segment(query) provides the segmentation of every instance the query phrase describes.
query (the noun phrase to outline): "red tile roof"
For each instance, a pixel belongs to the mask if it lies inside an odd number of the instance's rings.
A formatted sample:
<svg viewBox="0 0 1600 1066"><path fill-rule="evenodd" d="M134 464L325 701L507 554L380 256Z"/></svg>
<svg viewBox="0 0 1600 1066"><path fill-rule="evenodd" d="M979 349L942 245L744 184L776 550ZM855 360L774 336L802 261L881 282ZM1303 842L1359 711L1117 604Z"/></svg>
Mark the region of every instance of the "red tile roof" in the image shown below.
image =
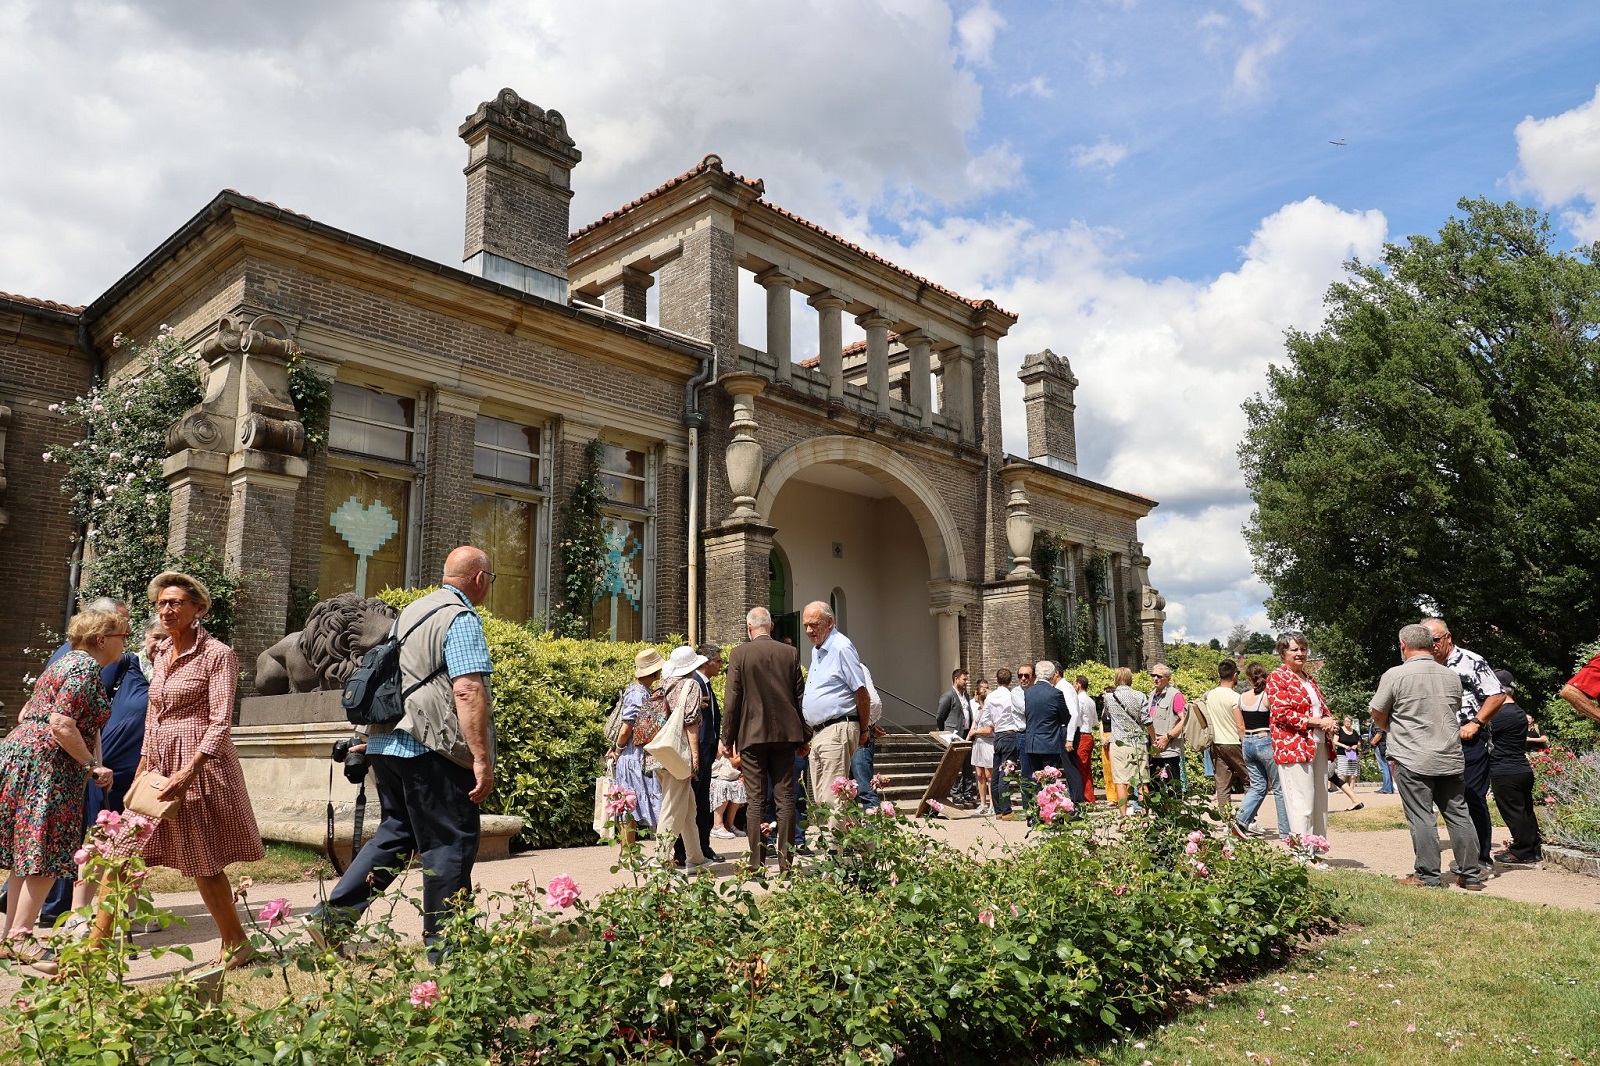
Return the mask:
<svg viewBox="0 0 1600 1066"><path fill-rule="evenodd" d="M874 262L887 267L917 282L978 310L993 310L1013 319L1017 317L988 299L970 299L910 271L796 214L759 198L760 205L782 217L798 224ZM589 224L571 233L569 239L576 239L601 227L655 198L703 173L712 172L721 173L755 191L758 198L764 195L764 182L760 179L749 179L723 169L721 157L708 153L697 166Z"/></svg>
<svg viewBox="0 0 1600 1066"><path fill-rule="evenodd" d="M226 188L223 192L228 193L267 207L283 211L309 221L312 217L302 213L250 195L231 188Z"/></svg>
<svg viewBox="0 0 1600 1066"><path fill-rule="evenodd" d="M0 291L0 299L41 308L66 314L77 315L83 311L85 307L62 304L58 302Z"/></svg>

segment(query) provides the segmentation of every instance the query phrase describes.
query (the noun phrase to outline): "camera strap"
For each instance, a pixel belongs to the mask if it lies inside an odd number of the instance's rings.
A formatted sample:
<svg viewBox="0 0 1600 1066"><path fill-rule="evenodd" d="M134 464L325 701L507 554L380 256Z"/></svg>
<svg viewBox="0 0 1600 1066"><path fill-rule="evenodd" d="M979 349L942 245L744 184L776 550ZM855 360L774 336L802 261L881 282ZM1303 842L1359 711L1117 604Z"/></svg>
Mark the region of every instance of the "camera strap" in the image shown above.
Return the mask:
<svg viewBox="0 0 1600 1066"><path fill-rule="evenodd" d="M342 877L349 865L340 861L335 844L335 808L333 800L334 774L333 765L329 767L329 792L326 808L324 850L327 858L337 874ZM361 848L367 801L365 782L363 777L354 806L351 861Z"/></svg>

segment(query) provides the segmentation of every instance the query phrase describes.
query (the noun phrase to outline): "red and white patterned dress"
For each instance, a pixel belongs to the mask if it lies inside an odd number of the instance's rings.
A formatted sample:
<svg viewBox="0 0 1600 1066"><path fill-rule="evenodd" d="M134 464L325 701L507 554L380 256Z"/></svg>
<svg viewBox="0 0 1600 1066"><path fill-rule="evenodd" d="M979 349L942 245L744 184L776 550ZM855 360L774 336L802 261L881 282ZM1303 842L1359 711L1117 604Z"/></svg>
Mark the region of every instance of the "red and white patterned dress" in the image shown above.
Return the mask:
<svg viewBox="0 0 1600 1066"><path fill-rule="evenodd" d="M235 651L199 627L194 646L173 663L170 637L157 641L151 680L143 754L147 767L170 777L186 767L197 750L206 754L180 806L160 821L142 849L146 863L171 867L190 877L215 876L231 863L257 861L265 854L231 731L239 669Z"/></svg>

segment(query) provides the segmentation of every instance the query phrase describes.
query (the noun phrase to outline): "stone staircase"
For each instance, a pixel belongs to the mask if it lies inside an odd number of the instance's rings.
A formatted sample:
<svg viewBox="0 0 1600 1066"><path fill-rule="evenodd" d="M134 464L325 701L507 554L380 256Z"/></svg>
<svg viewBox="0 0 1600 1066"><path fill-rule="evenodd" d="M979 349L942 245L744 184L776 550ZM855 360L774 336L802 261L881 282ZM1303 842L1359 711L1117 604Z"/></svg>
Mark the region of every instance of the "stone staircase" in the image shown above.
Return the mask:
<svg viewBox="0 0 1600 1066"><path fill-rule="evenodd" d="M892 779L880 794L899 807L920 801L944 754L943 748L923 735L893 733L876 741L874 764L876 773Z"/></svg>

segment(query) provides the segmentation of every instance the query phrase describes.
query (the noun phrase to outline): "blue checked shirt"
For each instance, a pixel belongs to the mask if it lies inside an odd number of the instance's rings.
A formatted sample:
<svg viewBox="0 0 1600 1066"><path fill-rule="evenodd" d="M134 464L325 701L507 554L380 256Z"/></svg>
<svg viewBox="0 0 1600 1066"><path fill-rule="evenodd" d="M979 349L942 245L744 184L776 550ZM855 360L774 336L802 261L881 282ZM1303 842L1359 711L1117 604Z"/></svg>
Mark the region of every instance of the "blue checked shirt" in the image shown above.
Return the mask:
<svg viewBox="0 0 1600 1066"><path fill-rule="evenodd" d="M481 620L463 592L453 586L445 586L453 591L469 609L455 618L447 630L444 646L446 671L452 680L467 674L492 674L492 664ZM405 758L427 754L429 749L405 730L396 729L386 734L373 735L368 742L368 754Z"/></svg>

